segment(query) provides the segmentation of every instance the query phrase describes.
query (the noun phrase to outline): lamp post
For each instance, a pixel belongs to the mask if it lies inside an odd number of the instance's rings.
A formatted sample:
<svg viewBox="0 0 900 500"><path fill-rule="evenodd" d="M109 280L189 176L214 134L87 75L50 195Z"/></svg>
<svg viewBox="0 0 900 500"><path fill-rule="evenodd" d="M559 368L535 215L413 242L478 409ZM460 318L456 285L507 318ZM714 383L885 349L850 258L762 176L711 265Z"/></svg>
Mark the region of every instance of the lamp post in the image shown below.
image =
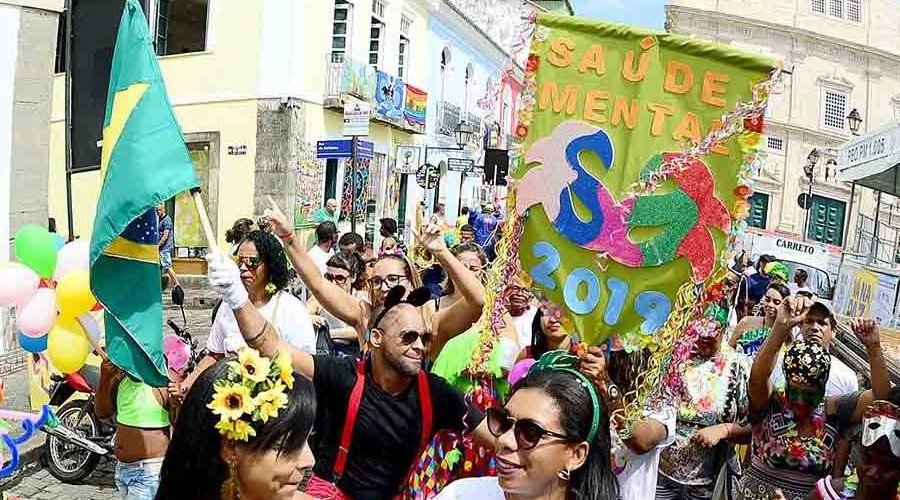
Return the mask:
<svg viewBox="0 0 900 500"><path fill-rule="evenodd" d="M847 117L848 124L851 131L852 135L856 136L857 135L863 120L860 114L856 108L851 110Z"/></svg>
<svg viewBox="0 0 900 500"><path fill-rule="evenodd" d="M457 143L457 147L431 147L426 144L425 149L425 154L424 163L428 166L428 155L429 151L462 151L470 142L474 133L470 126L462 121L454 128L454 135ZM426 211L433 210L434 201L429 205L428 201L429 195L429 191L428 187L430 180L430 169L426 166L425 193L426 191ZM439 193L440 187L438 182L435 193ZM429 210L428 206L433 207Z"/></svg>
<svg viewBox="0 0 900 500"><path fill-rule="evenodd" d="M803 237L805 242L807 239L811 215L812 197L812 191L814 179L814 172L816 165L821 158L822 152L818 148L814 148L807 156L807 162L803 169L808 182L808 188L806 206L806 210L807 212L804 224L804 233Z"/></svg>

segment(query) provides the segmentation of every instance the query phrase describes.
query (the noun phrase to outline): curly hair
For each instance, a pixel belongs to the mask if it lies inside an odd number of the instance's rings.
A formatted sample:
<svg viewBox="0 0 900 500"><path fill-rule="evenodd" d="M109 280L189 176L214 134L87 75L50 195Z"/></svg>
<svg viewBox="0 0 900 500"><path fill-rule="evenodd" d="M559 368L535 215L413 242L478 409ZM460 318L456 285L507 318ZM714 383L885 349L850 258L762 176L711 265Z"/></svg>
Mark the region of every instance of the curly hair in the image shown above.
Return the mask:
<svg viewBox="0 0 900 500"><path fill-rule="evenodd" d="M281 244L276 237L269 233L258 230L254 230L247 234L239 246L246 242L252 242L255 246L261 261L265 264L265 268L268 274L268 282L274 284L277 290L282 290L288 285L290 277L287 261L287 257Z"/></svg>
<svg viewBox="0 0 900 500"><path fill-rule="evenodd" d="M243 241L246 236L252 229L254 225L253 221L248 218L239 218L234 223L231 229L226 231L226 242L233 244L237 244L242 241Z"/></svg>

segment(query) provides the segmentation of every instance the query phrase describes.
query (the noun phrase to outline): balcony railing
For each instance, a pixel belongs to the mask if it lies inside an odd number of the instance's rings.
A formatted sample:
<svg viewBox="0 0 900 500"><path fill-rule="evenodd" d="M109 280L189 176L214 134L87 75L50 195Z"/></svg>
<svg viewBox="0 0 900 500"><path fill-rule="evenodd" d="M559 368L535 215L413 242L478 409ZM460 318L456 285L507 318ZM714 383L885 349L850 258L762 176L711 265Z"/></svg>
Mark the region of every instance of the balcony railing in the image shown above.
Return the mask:
<svg viewBox="0 0 900 500"><path fill-rule="evenodd" d="M450 137L454 136L456 129L460 122L461 116L461 112L460 107L450 102L444 101L439 101L437 108L438 120L437 133L443 135Z"/></svg>
<svg viewBox="0 0 900 500"><path fill-rule="evenodd" d="M351 97L369 102L373 111L372 119L383 122L398 128L416 133L424 133L427 102L427 93L406 83L402 79L377 70L366 63L349 59L343 59L343 54L329 54L326 63L326 89L324 103L326 108L341 109L346 98Z"/></svg>

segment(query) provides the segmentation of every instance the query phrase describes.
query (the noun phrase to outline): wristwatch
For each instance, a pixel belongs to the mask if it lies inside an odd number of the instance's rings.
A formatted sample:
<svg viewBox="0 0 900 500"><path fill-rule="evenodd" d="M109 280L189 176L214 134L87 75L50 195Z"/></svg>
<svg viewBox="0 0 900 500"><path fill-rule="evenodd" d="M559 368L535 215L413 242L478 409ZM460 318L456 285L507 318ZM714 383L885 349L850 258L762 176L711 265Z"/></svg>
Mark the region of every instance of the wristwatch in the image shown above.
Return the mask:
<svg viewBox="0 0 900 500"><path fill-rule="evenodd" d="M607 399L614 400L621 398L621 392L617 385L613 383L609 383L606 387L606 393Z"/></svg>

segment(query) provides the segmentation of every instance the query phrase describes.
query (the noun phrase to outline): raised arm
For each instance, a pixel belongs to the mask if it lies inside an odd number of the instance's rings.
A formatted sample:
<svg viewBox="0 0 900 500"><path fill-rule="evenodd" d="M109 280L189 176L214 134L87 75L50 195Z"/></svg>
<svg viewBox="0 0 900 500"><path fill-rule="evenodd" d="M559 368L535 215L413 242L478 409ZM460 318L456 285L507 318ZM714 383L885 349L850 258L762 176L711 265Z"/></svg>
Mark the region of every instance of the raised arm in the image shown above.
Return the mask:
<svg viewBox="0 0 900 500"><path fill-rule="evenodd" d="M850 326L854 333L866 348L869 360L870 367L871 389L860 393L852 419L853 423L861 421L863 413L875 400L887 399L891 392L891 384L881 344L879 327L873 319L853 318L850 322Z"/></svg>
<svg viewBox="0 0 900 500"><path fill-rule="evenodd" d="M249 300L248 293L241 282L239 270L234 262L221 252L214 251L205 256L209 264L208 278L212 289L223 298L223 306L232 307L241 334L248 346L259 351L262 355L272 358L278 351L290 354L294 370L307 378L312 379L314 372L314 361L312 356L294 347L282 340L270 323L263 317Z"/></svg>
<svg viewBox="0 0 900 500"><path fill-rule="evenodd" d="M743 333L750 329L751 317L744 317L739 321L735 327L733 332L728 341L728 344L733 348L737 348L737 343Z"/></svg>
<svg viewBox="0 0 900 500"><path fill-rule="evenodd" d="M311 259L303 245L294 233L293 226L272 198L268 197L271 206L264 211L264 216L284 244L285 251L300 278L307 286L323 308L342 321L361 331L365 330L367 317L363 310L363 305L350 294L343 289L323 278L315 262Z"/></svg>
<svg viewBox="0 0 900 500"><path fill-rule="evenodd" d="M432 320L435 336L432 355L436 356L441 346L454 336L464 332L474 324L480 316L484 305L485 289L478 277L453 255L446 246L443 239L440 226L436 224L430 224L421 231L417 231L416 236L418 243L429 251L439 263L462 296L463 300L458 301L451 306L437 312Z"/></svg>
<svg viewBox="0 0 900 500"><path fill-rule="evenodd" d="M771 332L762 345L753 362L749 378L749 400L750 414L753 415L765 408L771 396L772 389L770 379L780 348L790 336L791 329L802 321L809 309L812 302L805 298L787 298L782 303L778 311L776 320Z"/></svg>

